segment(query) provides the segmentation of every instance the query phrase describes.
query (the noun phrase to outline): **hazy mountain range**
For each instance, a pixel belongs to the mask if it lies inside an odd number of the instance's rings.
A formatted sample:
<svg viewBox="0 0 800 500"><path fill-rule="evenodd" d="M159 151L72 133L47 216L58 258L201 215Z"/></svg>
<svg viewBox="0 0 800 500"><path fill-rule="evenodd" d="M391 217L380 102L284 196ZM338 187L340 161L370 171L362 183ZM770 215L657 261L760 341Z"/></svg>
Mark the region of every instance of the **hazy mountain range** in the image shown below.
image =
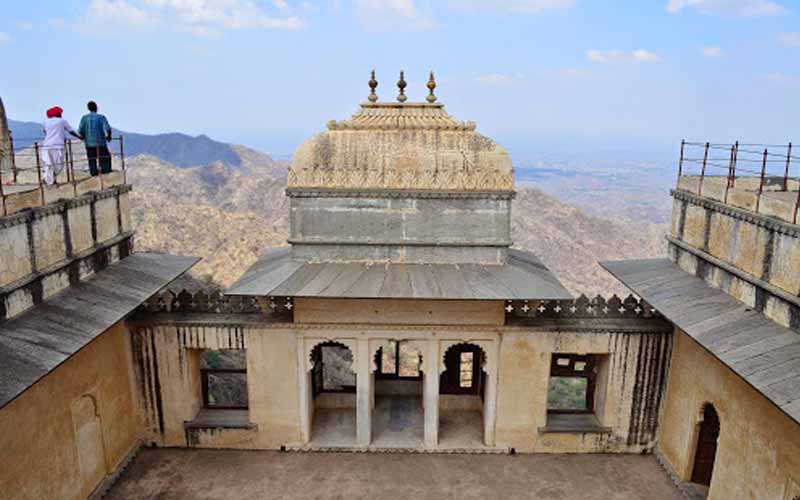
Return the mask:
<svg viewBox="0 0 800 500"><path fill-rule="evenodd" d="M231 285L267 248L285 245L288 233L287 200L284 195L288 163L249 148L217 142L205 136L192 137L182 134L149 135L125 133L128 178L135 188L132 194L132 214L137 232L136 249L203 257L193 270L194 277L224 286ZM512 236L516 246L534 252L547 264L573 293L597 294L626 293L625 289L599 267L596 261L659 256L665 252L664 236L670 203L666 181L658 180L660 169L645 165L622 165L616 170L611 165L576 162L573 168L561 163L553 167L538 165L533 161L517 167L518 193L513 205ZM16 137L35 137L40 125L11 121L11 127Z"/></svg>

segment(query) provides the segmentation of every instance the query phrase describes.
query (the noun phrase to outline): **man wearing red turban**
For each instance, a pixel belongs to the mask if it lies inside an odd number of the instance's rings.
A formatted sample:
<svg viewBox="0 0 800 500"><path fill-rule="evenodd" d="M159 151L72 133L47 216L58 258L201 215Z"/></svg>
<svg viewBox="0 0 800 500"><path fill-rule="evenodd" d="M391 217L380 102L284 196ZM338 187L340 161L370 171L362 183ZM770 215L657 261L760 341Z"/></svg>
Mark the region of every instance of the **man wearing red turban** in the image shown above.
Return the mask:
<svg viewBox="0 0 800 500"><path fill-rule="evenodd" d="M63 109L57 106L54 106L46 111L47 118L43 124L45 136L40 152L41 159L44 166L43 177L45 184L50 185L56 183L56 177L63 169L65 165L65 142L68 133L80 139L80 137L66 120L62 118Z"/></svg>

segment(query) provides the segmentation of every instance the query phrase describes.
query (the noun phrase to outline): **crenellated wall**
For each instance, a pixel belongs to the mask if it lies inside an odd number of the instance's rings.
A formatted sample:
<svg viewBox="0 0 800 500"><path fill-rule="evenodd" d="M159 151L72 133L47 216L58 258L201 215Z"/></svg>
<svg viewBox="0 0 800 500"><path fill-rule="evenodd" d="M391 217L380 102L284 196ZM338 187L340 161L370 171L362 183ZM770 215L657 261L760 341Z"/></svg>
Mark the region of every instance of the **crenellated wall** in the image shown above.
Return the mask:
<svg viewBox="0 0 800 500"><path fill-rule="evenodd" d="M133 233L131 228L129 198L130 186L122 185L33 208L0 219L0 320L14 316L39 303L70 285L86 279L109 264L127 256L132 251Z"/></svg>

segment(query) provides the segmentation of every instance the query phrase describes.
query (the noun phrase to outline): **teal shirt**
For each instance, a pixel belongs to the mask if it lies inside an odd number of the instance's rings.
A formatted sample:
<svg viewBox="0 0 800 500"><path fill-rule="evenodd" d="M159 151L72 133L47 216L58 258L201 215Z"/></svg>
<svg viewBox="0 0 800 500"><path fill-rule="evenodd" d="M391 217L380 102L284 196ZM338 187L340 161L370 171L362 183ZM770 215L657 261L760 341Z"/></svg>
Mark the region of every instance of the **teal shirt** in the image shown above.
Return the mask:
<svg viewBox="0 0 800 500"><path fill-rule="evenodd" d="M94 112L82 116L78 129L78 133L84 140L86 147L98 147L107 145L106 137L111 132L111 128L105 116Z"/></svg>

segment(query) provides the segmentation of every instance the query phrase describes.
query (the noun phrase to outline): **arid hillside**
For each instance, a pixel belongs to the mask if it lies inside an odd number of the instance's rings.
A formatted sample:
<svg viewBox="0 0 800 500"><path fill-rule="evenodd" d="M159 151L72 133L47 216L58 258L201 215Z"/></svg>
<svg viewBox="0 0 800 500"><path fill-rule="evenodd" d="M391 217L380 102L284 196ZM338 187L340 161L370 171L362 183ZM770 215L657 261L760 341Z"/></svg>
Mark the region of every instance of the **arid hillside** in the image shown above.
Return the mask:
<svg viewBox="0 0 800 500"><path fill-rule="evenodd" d="M224 286L231 285L266 248L285 245L288 230L287 203L284 194L287 167L258 152L242 147L235 147L243 162L237 168L218 163L203 167L179 168L151 156L137 156L129 160L129 178L133 185L132 209L136 233L137 250L152 250L185 255L195 255L204 258L193 270L195 277L205 281L214 281ZM666 228L647 222L633 223L590 216L575 207L565 204L537 189L528 187L520 190L514 203L512 231L516 246L534 252L552 269L572 292L590 295L626 292L596 264L598 260L659 256L665 247L662 237Z"/></svg>

